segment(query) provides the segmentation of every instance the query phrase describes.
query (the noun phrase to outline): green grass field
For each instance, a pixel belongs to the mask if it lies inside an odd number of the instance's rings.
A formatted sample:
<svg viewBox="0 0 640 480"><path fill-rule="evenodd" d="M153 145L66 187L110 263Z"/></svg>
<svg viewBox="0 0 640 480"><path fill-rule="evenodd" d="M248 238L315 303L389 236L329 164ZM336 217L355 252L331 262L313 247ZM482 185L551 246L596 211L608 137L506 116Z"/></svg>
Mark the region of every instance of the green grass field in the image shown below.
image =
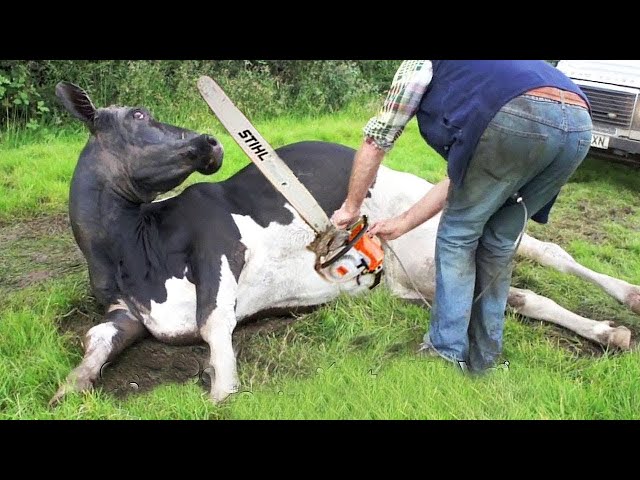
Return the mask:
<svg viewBox="0 0 640 480"><path fill-rule="evenodd" d="M316 311L275 328L259 329L243 337L239 368L244 390L219 407L210 404L206 391L194 382L161 385L153 390L119 399L101 390L70 397L55 410L46 405L60 383L83 355L76 334L64 327L80 315L96 320L99 316L91 298L83 260L76 249L66 222L66 206L69 183L77 157L86 139L86 133L63 133L53 136L5 138L0 146L0 393L0 418L11 419L640 419L640 357L637 351L624 353L604 352L567 331L508 313L503 357L510 365L481 378L466 377L444 362L415 356L414 351L429 323L429 312L422 307L397 300L381 287L364 298L342 298ZM555 241L587 267L640 285L640 170L588 158L566 187L547 226L530 224L529 232L542 240ZM549 297L574 312L599 320L613 320L632 329L635 338L640 332L640 318L595 287L579 280L521 259L514 274L514 284ZM328 140L358 147L361 128L374 110L355 107L333 116L314 118L284 118L258 123L257 128L275 147L302 140ZM443 178L446 164L424 145L413 122L386 160L386 165L417 174L433 182ZM249 162L212 116L210 122L189 126L215 134L226 147L224 168L213 178L194 175L186 183L224 180Z"/></svg>

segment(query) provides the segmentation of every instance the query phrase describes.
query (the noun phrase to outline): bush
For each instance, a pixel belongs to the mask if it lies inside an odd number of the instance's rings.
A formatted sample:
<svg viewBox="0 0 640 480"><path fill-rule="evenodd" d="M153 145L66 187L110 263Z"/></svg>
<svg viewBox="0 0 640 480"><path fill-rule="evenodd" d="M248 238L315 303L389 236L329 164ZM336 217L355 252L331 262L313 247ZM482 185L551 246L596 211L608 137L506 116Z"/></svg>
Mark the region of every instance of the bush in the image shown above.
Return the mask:
<svg viewBox="0 0 640 480"><path fill-rule="evenodd" d="M51 112L40 94L38 82L41 76L40 66L35 62L5 62L0 62L0 104L4 113L0 126L6 125L10 123L17 124L32 129L37 128L41 119ZM8 67L4 64L15 64Z"/></svg>
<svg viewBox="0 0 640 480"><path fill-rule="evenodd" d="M252 119L269 117L285 113L314 114L332 112L355 100L385 93L400 61L268 60L230 60L224 61L190 60L134 61L109 60L105 61L50 60L46 61L0 61L0 129L36 129L45 124L64 126L72 122L71 117L63 112L55 96L55 85L63 79L72 82L87 90L97 107L115 104L148 107L158 119L169 122L191 121L209 113L195 86L198 76L205 74L215 78L244 113Z"/></svg>

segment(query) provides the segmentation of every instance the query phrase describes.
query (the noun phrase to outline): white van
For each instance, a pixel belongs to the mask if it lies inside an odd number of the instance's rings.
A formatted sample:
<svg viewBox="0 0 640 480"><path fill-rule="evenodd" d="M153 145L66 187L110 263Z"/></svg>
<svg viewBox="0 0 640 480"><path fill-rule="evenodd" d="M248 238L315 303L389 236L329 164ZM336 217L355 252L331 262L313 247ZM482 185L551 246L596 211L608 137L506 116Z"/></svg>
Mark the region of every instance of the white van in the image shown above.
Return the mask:
<svg viewBox="0 0 640 480"><path fill-rule="evenodd" d="M604 152L623 157L640 154L640 106L638 99L640 92L640 60L560 60L556 67L575 82L587 96L591 104L593 123L592 152Z"/></svg>

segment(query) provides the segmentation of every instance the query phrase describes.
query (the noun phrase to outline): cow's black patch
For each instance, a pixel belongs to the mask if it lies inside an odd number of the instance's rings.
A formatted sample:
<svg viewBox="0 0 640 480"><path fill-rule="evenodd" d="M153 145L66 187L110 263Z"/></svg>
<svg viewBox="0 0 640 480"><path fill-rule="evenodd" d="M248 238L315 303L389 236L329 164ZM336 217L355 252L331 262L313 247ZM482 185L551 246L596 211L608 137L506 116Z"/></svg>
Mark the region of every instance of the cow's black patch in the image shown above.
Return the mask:
<svg viewBox="0 0 640 480"><path fill-rule="evenodd" d="M279 148L276 151L329 216L340 207L346 196L349 178L355 151L347 146L324 142L300 142ZM284 207L286 200L266 179L254 164L250 164L227 181L221 183L225 196L230 202L231 212L248 215L264 228L271 222L276 222L285 225L291 223L293 216L289 210Z"/></svg>

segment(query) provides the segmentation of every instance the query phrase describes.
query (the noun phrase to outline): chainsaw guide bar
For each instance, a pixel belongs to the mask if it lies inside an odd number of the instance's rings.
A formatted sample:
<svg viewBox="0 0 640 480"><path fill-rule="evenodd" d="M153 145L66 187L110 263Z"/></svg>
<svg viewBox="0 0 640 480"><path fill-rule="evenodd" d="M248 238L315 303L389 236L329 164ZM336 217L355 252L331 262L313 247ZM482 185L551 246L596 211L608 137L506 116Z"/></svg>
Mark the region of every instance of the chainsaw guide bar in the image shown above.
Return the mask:
<svg viewBox="0 0 640 480"><path fill-rule="evenodd" d="M278 192L282 194L303 219L316 233L316 238L307 248L316 254L316 271L332 282L345 282L364 273L376 273L375 286L380 279L384 254L380 241L376 238L365 235L368 226L366 216L345 231L339 230L333 225L320 205L287 165L229 98L214 80L206 76L202 76L198 79L197 86L202 96L218 119L236 142Z"/></svg>
<svg viewBox="0 0 640 480"><path fill-rule="evenodd" d="M199 91L214 113L242 149L256 165L265 176L312 228L319 233L335 228L324 211L311 194L269 144L257 131L251 123L233 103L216 82L209 77L201 76L197 83Z"/></svg>

